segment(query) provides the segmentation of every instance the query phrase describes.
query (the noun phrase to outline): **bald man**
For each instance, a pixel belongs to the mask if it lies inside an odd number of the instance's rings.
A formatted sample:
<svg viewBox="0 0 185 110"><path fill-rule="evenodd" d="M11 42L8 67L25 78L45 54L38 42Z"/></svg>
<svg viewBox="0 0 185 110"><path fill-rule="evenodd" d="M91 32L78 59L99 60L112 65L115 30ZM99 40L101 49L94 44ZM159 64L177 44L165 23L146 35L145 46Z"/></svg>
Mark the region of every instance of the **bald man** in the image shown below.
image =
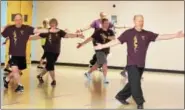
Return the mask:
<svg viewBox="0 0 185 110"><path fill-rule="evenodd" d="M94 33L97 29L98 30L102 28L102 21L103 19L107 19L107 17L106 13L102 12L100 12L100 18L98 19L93 21L90 25L83 29L77 30L77 32L83 32L88 30L92 28L94 29ZM126 26L122 27L118 27L113 24L114 23L109 22L109 29L113 28L120 29L125 29L130 27L124 27ZM92 67L96 62L97 61L96 54L94 54L92 58L89 62L90 63L90 67ZM79 47L83 44L79 43Z"/></svg>
<svg viewBox="0 0 185 110"><path fill-rule="evenodd" d="M23 92L24 90L24 88L22 84L21 85L20 77L19 73L23 70L26 69L26 45L29 38L29 37L35 33L47 33L48 31L47 29L43 30L44 29L36 29L31 26L27 25L24 25L23 22L22 16L19 12L15 17L14 20L15 24L13 25L9 25L1 28L1 33L3 37L7 38L7 36L10 40L10 43L9 52L11 55L11 57L9 63L11 67L11 71L8 76L3 78L4 82L4 86L7 90L8 86L8 84L11 79L14 78L18 85L16 89L15 88L15 92Z"/></svg>
<svg viewBox="0 0 185 110"><path fill-rule="evenodd" d="M160 35L143 29L144 21L144 17L141 15L135 15L134 17L134 21L135 27L126 31L117 39L110 42L106 44L99 44L94 48L97 50L101 50L101 49L110 47L120 44L126 43L127 45L127 54L128 52L127 59L127 63L128 79L129 81L128 82L122 90L116 95L116 99L120 101L123 104L129 104L126 100L132 95L137 105L138 110L139 109L143 109L143 103L145 102L141 86L141 79L145 66L145 61L148 48L148 47L151 42L163 40L167 40L177 38L184 38L184 33L181 31L178 32L174 34L170 34Z"/></svg>

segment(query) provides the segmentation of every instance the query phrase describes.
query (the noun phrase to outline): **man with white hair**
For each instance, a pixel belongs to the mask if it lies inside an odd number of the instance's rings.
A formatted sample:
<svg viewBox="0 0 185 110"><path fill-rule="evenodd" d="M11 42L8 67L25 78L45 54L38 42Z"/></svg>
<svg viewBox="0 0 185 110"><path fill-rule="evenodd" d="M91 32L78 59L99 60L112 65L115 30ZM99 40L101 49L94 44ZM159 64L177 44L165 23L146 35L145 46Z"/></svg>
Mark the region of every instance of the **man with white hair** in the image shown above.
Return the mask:
<svg viewBox="0 0 185 110"><path fill-rule="evenodd" d="M135 100L138 109L142 109L144 108L143 105L145 101L144 99L142 90L141 85L141 79L145 66L145 61L148 48L148 47L151 42L163 40L168 40L176 38L184 38L184 33L181 31L178 32L174 34L168 34L160 35L143 29L144 21L144 17L141 15L135 15L133 20L135 25L134 28L126 30L119 38L110 42L106 44L99 44L94 48L97 50L99 50L117 45L117 44L121 44L126 43L127 45L127 54L128 52L127 59L127 63L128 79L129 81L128 82L122 90L116 95L116 99L120 101L123 104L129 104L126 100L132 95L134 100Z"/></svg>

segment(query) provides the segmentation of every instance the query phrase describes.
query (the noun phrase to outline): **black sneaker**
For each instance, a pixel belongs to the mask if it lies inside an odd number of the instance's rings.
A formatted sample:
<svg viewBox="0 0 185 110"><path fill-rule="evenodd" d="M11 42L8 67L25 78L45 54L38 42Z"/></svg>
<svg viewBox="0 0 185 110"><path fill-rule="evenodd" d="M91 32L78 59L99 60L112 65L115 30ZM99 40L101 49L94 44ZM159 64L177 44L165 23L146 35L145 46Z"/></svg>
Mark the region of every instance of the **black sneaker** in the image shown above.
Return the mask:
<svg viewBox="0 0 185 110"><path fill-rule="evenodd" d="M127 78L125 77L127 77L126 72L128 71L124 70L120 73L123 77Z"/></svg>
<svg viewBox="0 0 185 110"><path fill-rule="evenodd" d="M10 69L6 68L5 67L4 71L9 73L12 72Z"/></svg>
<svg viewBox="0 0 185 110"><path fill-rule="evenodd" d="M8 83L10 83L6 81L6 77L3 77L4 85L5 88L8 89Z"/></svg>
<svg viewBox="0 0 185 110"><path fill-rule="evenodd" d="M44 81L40 75L37 75L37 79L38 79L40 84L44 83Z"/></svg>
<svg viewBox="0 0 185 110"><path fill-rule="evenodd" d="M144 109L143 104L139 105L138 104L137 109Z"/></svg>
<svg viewBox="0 0 185 110"><path fill-rule="evenodd" d="M128 103L127 101L122 99L117 95L115 98L120 102L125 105L129 105L129 101Z"/></svg>
<svg viewBox="0 0 185 110"><path fill-rule="evenodd" d="M56 80L53 80L51 84L53 86L57 85L56 84Z"/></svg>
<svg viewBox="0 0 185 110"><path fill-rule="evenodd" d="M19 85L18 86L15 91L16 92L23 92L24 91L24 87Z"/></svg>
<svg viewBox="0 0 185 110"><path fill-rule="evenodd" d="M41 66L37 66L38 69L43 69L45 68Z"/></svg>

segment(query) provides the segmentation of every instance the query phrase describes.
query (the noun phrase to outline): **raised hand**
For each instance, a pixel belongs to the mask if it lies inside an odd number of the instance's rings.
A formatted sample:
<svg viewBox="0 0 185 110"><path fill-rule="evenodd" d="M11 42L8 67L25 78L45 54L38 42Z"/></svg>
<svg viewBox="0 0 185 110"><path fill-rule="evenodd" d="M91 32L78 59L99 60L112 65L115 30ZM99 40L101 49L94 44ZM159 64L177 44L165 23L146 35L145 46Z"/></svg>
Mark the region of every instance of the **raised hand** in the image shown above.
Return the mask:
<svg viewBox="0 0 185 110"><path fill-rule="evenodd" d="M184 35L183 31L180 31L176 33L176 37L179 38L185 37L184 36Z"/></svg>
<svg viewBox="0 0 185 110"><path fill-rule="evenodd" d="M97 43L97 46L94 47L95 50L101 50L103 48L102 45L103 44Z"/></svg>
<svg viewBox="0 0 185 110"><path fill-rule="evenodd" d="M75 48L79 48L78 49L82 47L82 43L78 43L77 47Z"/></svg>

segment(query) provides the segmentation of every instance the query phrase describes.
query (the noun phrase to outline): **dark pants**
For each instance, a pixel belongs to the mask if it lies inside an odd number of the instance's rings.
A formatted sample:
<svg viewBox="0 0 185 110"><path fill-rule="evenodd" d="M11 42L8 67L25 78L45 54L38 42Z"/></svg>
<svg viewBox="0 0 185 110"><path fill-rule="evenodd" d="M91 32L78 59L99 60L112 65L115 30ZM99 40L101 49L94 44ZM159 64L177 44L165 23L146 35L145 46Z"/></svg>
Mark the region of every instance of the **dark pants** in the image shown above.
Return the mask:
<svg viewBox="0 0 185 110"><path fill-rule="evenodd" d="M144 99L142 90L141 85L141 79L144 69L145 68L140 68L136 66L127 66L128 76L128 81L129 81L125 86L117 95L120 99L125 100L131 96L132 94L134 101L135 99L136 104L139 105L143 104L145 101Z"/></svg>
<svg viewBox="0 0 185 110"><path fill-rule="evenodd" d="M46 52L46 62L47 60L46 66L46 70L49 71L53 71L56 69L54 67L59 55L58 53Z"/></svg>
<svg viewBox="0 0 185 110"><path fill-rule="evenodd" d="M46 57L46 53L43 45L42 47L44 52L41 58L41 59L45 59Z"/></svg>
<svg viewBox="0 0 185 110"><path fill-rule="evenodd" d="M90 61L90 64L93 65L97 62L97 58L95 53Z"/></svg>

